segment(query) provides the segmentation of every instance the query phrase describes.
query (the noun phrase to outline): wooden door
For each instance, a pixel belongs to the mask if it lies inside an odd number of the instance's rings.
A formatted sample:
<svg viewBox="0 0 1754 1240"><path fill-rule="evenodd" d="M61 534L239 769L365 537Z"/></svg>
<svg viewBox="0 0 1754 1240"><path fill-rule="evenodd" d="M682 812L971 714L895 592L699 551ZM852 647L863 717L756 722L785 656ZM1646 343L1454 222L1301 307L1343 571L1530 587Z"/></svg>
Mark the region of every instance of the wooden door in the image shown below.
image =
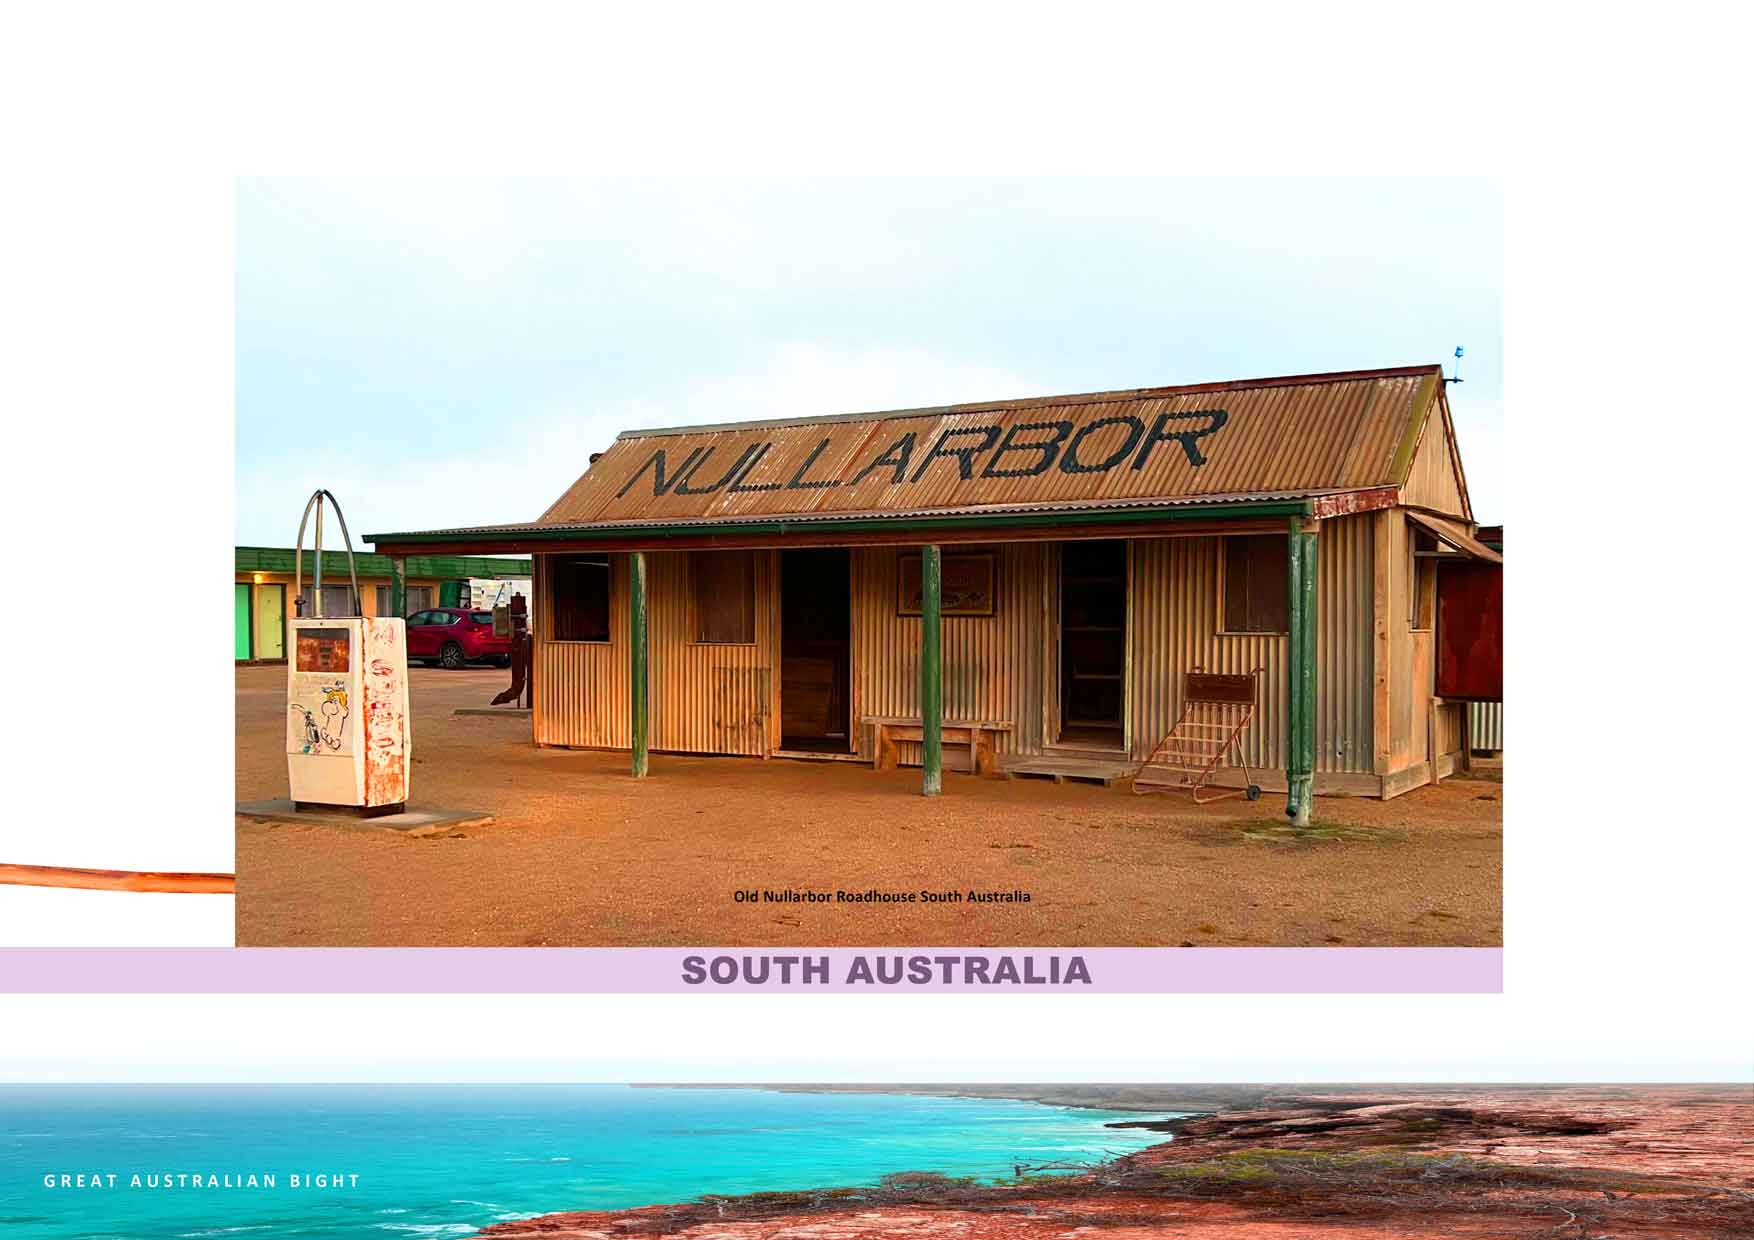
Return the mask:
<svg viewBox="0 0 1754 1240"><path fill-rule="evenodd" d="M281 584L265 584L255 586L254 657L258 659L280 659L285 657L285 586Z"/></svg>
<svg viewBox="0 0 1754 1240"><path fill-rule="evenodd" d="M234 660L245 661L251 659L252 639L250 585L246 583L236 583L234 595Z"/></svg>

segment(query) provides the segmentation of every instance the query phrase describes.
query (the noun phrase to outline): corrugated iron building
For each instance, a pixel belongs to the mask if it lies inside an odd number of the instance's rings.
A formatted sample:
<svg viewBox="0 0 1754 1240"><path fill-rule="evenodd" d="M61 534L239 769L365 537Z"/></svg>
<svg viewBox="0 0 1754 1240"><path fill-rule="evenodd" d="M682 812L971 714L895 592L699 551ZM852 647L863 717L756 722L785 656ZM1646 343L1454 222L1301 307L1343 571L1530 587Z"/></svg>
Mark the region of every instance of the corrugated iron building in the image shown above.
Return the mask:
<svg viewBox="0 0 1754 1240"><path fill-rule="evenodd" d="M1449 773L1466 758L1464 703L1437 695L1440 567L1458 561L1499 562L1477 539L1440 368L1427 366L780 421L624 432L536 522L370 536L381 554L530 553L535 557L535 743L590 747L657 751L870 760L874 719L935 719L926 689L942 693L941 721L992 724L1003 761L1040 755L1143 760L1176 719L1187 672L1260 672L1260 708L1245 745L1259 784L1306 803L1314 791L1388 797ZM903 742L901 761L922 762L921 743ZM935 601L943 618L935 627L921 617Z"/></svg>

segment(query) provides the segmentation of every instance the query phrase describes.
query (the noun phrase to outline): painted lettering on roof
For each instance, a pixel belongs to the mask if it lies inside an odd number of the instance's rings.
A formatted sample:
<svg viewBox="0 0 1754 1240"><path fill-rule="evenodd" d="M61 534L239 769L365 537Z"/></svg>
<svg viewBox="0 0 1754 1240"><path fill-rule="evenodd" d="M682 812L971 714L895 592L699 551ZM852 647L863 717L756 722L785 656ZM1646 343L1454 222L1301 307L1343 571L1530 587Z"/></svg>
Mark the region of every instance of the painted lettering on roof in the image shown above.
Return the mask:
<svg viewBox="0 0 1754 1240"><path fill-rule="evenodd" d="M1199 441L1218 432L1228 420L1228 411L1221 408L1184 413L1160 413L1148 430L1144 420L1129 414L1099 419L1079 427L1068 419L1001 426L998 422L944 429L927 448L909 430L874 453L849 477L810 477L812 468L834 443L832 435L820 438L791 476L783 479L760 467L779 442L771 438L727 445L721 473L713 461L721 444L696 445L677 463L661 440L615 494L619 500L638 487L649 486L651 496L761 493L784 490L801 491L858 484L873 476L890 486L921 484L933 469L955 469L952 481L973 482L979 479L1036 477L1056 468L1063 474L1103 474L1118 468L1143 471L1154 452L1170 444L1180 448L1192 468L1208 463Z"/></svg>
<svg viewBox="0 0 1754 1240"><path fill-rule="evenodd" d="M542 524L714 519L1024 507L1057 508L1244 493L1320 492L1391 484L1397 450L1431 407L1435 367L1201 387L1051 398L857 416L636 432L621 435L541 519Z"/></svg>

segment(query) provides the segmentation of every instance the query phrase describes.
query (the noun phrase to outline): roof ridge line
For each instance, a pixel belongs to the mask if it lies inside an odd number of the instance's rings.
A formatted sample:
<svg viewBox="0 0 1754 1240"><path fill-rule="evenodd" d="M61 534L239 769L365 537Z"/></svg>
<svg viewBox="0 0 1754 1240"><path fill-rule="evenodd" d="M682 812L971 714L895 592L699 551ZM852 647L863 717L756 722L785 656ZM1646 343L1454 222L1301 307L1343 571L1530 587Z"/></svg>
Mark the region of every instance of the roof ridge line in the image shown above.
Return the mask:
<svg viewBox="0 0 1754 1240"><path fill-rule="evenodd" d="M868 421L893 420L1008 409L1029 405L1045 407L1161 398L1171 396L1289 386L1302 386L1441 373L1441 363L1423 365L1320 373L1054 395L1018 397L935 406L729 422L632 429L617 433L616 440L685 434Z"/></svg>

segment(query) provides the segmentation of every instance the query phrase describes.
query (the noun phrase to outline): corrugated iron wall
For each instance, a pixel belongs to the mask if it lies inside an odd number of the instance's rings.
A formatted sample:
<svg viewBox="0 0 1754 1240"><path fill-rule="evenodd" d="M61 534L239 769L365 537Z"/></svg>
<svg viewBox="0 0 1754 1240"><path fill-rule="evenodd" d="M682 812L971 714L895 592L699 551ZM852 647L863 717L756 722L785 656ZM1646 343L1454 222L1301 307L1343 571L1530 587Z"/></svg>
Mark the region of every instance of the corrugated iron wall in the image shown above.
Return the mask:
<svg viewBox="0 0 1754 1240"><path fill-rule="evenodd" d="M943 621L944 707L946 720L1011 721L1014 729L1001 740L1000 752L1039 752L1041 745L1041 699L1045 568L1048 544L1033 543L981 548L996 553L996 614L990 617L948 616ZM854 712L860 755L870 757L870 735L859 721L865 716L909 716L918 714L920 617L897 615L898 559L904 548L861 548L852 551ZM901 744L900 762L920 763L918 743ZM946 763L957 770L965 766L961 749L946 749Z"/></svg>
<svg viewBox="0 0 1754 1240"><path fill-rule="evenodd" d="M1286 691L1286 637L1280 634L1219 634L1218 538L1134 540L1132 559L1133 596L1129 622L1132 642L1131 737L1133 756L1141 761L1172 726L1181 709L1182 677L1195 666L1217 673L1240 674L1262 667L1261 707L1243 743L1251 766L1283 769ZM1318 536L1317 771L1370 773L1372 769L1372 528L1370 514L1321 522Z"/></svg>
<svg viewBox="0 0 1754 1240"><path fill-rule="evenodd" d="M1284 636L1218 634L1218 538L1134 539L1131 552L1129 733L1134 757L1143 759L1179 713L1182 676L1195 665L1226 673L1264 667L1262 707L1246 740L1251 765L1282 768L1286 672ZM777 746L778 552L757 552L757 640L752 645L699 645L692 640L686 552L650 554L649 561L651 744L654 750L757 755ZM1014 725L999 746L1004 753L1041 753L1046 743L1047 696L1057 654L1051 647L1055 546L1033 543L995 546L998 603L994 617L949 616L943 621L946 719L1004 720ZM1322 522L1318 555L1318 771L1370 773L1372 766L1372 513ZM540 744L622 748L628 747L627 557L612 559L611 638L607 643L552 642L548 557L537 557L537 680L534 736ZM851 550L853 711L860 755L870 757L866 717L917 715L920 618L897 613L897 547ZM918 745L902 745L901 762L918 763ZM961 750L951 749L946 762L961 766Z"/></svg>
<svg viewBox="0 0 1754 1240"><path fill-rule="evenodd" d="M649 700L651 704L650 747L661 751L762 755L772 744L770 737L777 644L775 552L756 552L756 641L746 645L706 645L693 642L687 551L648 554ZM556 642L544 636L552 631L549 556L537 556L537 677L534 737L538 744L615 748L631 746L628 625L628 556L611 555L610 642Z"/></svg>
<svg viewBox="0 0 1754 1240"><path fill-rule="evenodd" d="M774 583L777 552L755 551L755 642L747 645L701 644L693 641L688 552L651 553L648 557L648 588L651 722L650 743L652 749L694 753L760 755L769 749L768 731L777 683L777 632Z"/></svg>
<svg viewBox="0 0 1754 1240"><path fill-rule="evenodd" d="M626 749L631 746L629 699L630 658L627 607L628 559L623 555L611 555L610 641L606 643L556 642L546 637L553 632L550 556L535 556L535 612L533 618L536 636L533 735L538 744Z"/></svg>
<svg viewBox="0 0 1754 1240"><path fill-rule="evenodd" d="M1318 545L1318 620L1317 771L1371 773L1373 769L1374 524L1369 514L1321 522Z"/></svg>
<svg viewBox="0 0 1754 1240"><path fill-rule="evenodd" d="M1503 704L1499 702L1475 702L1468 705L1470 744L1474 750L1503 751Z"/></svg>

